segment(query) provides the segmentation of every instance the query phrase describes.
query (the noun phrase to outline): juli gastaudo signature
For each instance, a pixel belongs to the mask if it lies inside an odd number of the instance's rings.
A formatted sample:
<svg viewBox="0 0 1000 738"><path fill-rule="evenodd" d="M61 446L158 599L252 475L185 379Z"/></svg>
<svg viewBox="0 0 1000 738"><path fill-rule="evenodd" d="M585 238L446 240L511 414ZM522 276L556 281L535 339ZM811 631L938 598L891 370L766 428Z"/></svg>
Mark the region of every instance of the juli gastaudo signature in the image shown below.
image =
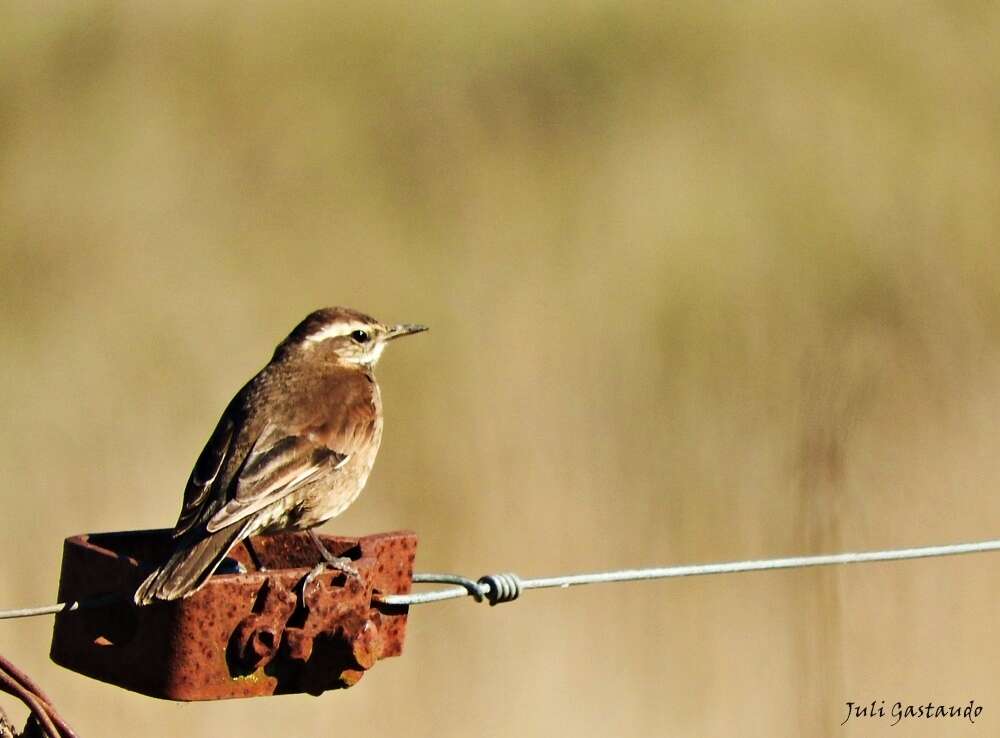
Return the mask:
<svg viewBox="0 0 1000 738"><path fill-rule="evenodd" d="M890 703L885 700L874 700L869 703L856 703L852 701L845 702L846 714L840 725L845 725L850 722L859 722L873 720L887 720L893 726L905 720L933 720L938 719L966 720L973 725L985 709L973 700L960 704L940 704L930 701L923 703L906 703L899 701Z"/></svg>

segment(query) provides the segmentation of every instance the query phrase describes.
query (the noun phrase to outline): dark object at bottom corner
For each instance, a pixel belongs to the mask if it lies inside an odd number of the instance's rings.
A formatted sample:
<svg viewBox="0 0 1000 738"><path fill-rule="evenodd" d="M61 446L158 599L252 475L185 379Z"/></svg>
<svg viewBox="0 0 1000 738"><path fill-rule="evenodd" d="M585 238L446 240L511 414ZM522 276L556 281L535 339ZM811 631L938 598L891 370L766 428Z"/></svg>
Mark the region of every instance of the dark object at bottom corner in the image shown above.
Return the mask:
<svg viewBox="0 0 1000 738"><path fill-rule="evenodd" d="M172 544L168 530L76 535L65 540L58 601L85 601L114 593L122 595L111 604L57 614L50 655L54 662L79 673L157 698L192 701L306 692L313 694L354 685L376 661L402 653L408 608L373 603L373 595L409 592L417 540L412 532L383 533L357 538L320 536L333 554L350 558L360 577L354 578L332 570L311 581L303 603L299 596L302 579L320 559L307 533L287 533L250 539L261 570L257 571L244 543L235 547L229 555L244 564L249 573L214 575L202 589L185 599L136 608L130 597L152 565L164 559Z"/></svg>

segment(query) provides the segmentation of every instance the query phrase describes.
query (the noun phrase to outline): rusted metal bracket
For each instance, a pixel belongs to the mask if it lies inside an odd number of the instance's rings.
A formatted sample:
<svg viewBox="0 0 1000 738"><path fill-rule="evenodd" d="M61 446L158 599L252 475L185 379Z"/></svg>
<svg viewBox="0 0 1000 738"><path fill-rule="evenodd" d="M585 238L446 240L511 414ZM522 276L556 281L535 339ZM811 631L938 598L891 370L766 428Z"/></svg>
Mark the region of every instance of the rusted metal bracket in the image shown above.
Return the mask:
<svg viewBox="0 0 1000 738"><path fill-rule="evenodd" d="M58 601L84 600L120 592L121 599L100 608L61 612L56 617L50 656L55 662L76 672L154 697L190 701L304 692L313 694L354 685L378 659L401 655L408 608L379 603L378 595L409 592L417 538L412 532L395 532L355 538L320 536L330 553L352 559L358 578L334 570L318 575L302 594L304 576L321 560L307 533L287 533L250 539L253 556L242 542L229 554L249 571L238 574L215 574L203 588L186 599L137 607L130 602L132 593L152 566L166 558L171 545L169 530L80 535L65 540Z"/></svg>

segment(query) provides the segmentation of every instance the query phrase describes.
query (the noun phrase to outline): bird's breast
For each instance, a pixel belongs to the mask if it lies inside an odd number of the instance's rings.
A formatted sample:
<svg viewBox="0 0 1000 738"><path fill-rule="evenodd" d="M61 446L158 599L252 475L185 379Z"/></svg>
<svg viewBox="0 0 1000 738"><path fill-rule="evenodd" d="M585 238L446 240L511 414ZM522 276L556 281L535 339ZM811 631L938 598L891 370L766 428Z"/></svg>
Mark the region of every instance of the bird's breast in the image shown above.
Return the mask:
<svg viewBox="0 0 1000 738"><path fill-rule="evenodd" d="M380 412L373 419L372 425L366 429L364 442L357 444L346 460L332 466L323 473L263 511L256 526L257 532L264 533L277 532L283 530L305 530L315 527L340 514L356 500L364 488L372 469L380 446L382 434L382 420Z"/></svg>

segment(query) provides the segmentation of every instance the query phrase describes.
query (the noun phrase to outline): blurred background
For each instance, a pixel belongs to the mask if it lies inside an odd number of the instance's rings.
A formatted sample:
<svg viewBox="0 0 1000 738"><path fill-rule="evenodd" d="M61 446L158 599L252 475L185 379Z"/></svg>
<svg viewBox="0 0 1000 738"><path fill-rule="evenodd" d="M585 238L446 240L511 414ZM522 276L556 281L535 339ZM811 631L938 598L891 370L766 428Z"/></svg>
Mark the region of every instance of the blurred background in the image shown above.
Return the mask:
<svg viewBox="0 0 1000 738"><path fill-rule="evenodd" d="M379 367L387 420L381 455L363 498L325 529L349 535L411 527L421 535L417 569L531 575L965 541L997 537L1000 416L1000 9L989 3L656 2L354 3L115 3L81 0L0 7L0 399L0 457L5 483L0 545L0 607L53 602L63 538L78 532L172 526L189 469L230 397L306 312L329 303L353 306L388 321L430 323L432 332L393 347ZM463 600L413 609L404 657L379 664L356 689L323 695L193 704L159 702L71 674L47 661L51 618L0 624L0 651L39 681L82 735L212 736L365 734L431 736L890 735L889 721L841 723L847 702L983 703L979 730L1000 730L998 558L985 556L537 592L495 610ZM967 735L968 722L927 721L896 728L916 736Z"/></svg>

